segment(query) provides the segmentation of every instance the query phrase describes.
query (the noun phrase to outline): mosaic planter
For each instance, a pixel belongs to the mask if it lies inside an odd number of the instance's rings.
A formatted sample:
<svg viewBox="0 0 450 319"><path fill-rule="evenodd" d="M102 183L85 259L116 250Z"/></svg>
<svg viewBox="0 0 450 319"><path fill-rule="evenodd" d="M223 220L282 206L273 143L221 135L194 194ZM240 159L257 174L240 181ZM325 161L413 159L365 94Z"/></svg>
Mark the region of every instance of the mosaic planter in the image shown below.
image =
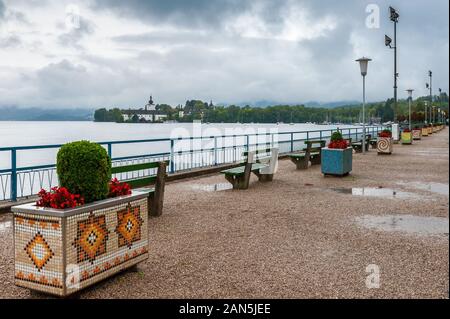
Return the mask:
<svg viewBox="0 0 450 319"><path fill-rule="evenodd" d="M412 132L402 132L401 135L401 143L407 145L413 144L412 143L413 139L412 136Z"/></svg>
<svg viewBox="0 0 450 319"><path fill-rule="evenodd" d="M393 139L389 137L378 137L377 140L377 150L378 154L385 154L389 155L392 154L393 148Z"/></svg>
<svg viewBox="0 0 450 319"><path fill-rule="evenodd" d="M332 149L325 147L327 148L322 148L322 156L321 169L323 174L326 175L344 176L349 174L352 170L352 157L353 149L350 147L346 149Z"/></svg>
<svg viewBox="0 0 450 319"><path fill-rule="evenodd" d="M428 136L428 129L429 128L426 127L422 128L422 136Z"/></svg>
<svg viewBox="0 0 450 319"><path fill-rule="evenodd" d="M13 207L14 221L15 279L15 285L59 296L66 296L92 285L140 262L148 258L148 193L133 191L132 195L124 196L105 200L70 209L58 210L47 208L39 208L31 204L27 204Z"/></svg>
<svg viewBox="0 0 450 319"><path fill-rule="evenodd" d="M413 140L421 140L422 132L422 130L420 129L414 129L413 128L412 133Z"/></svg>

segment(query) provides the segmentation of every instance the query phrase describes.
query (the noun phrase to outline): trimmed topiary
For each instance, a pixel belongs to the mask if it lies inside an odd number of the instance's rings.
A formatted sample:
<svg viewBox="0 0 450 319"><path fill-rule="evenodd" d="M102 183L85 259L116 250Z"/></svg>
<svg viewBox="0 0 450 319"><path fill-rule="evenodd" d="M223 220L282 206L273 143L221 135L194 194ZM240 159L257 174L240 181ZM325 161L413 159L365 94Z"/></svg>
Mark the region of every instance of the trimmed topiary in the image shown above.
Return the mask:
<svg viewBox="0 0 450 319"><path fill-rule="evenodd" d="M57 155L57 173L59 178L60 186L68 189L73 194L79 194L84 198L87 203L107 198L109 191L109 183L111 179L111 161L105 149L97 143L92 143L88 141L79 141L70 143L61 147Z"/></svg>
<svg viewBox="0 0 450 319"><path fill-rule="evenodd" d="M332 142L337 141L339 141L343 139L343 137L341 133L342 132L337 131L335 132L333 132L330 139Z"/></svg>

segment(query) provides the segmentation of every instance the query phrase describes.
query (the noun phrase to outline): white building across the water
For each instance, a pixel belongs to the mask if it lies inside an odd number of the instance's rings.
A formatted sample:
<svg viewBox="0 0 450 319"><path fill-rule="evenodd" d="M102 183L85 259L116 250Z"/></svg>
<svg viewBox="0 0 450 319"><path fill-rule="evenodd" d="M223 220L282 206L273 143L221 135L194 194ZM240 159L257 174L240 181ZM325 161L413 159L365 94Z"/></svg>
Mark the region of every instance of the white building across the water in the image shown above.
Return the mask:
<svg viewBox="0 0 450 319"><path fill-rule="evenodd" d="M167 119L167 115L160 112L156 110L156 107L153 101L152 96L150 96L150 98L148 102L144 107L145 108L135 109L121 110L122 114L123 117L125 121L130 120L136 115L137 116L139 120L144 120L148 122L159 122L163 121Z"/></svg>

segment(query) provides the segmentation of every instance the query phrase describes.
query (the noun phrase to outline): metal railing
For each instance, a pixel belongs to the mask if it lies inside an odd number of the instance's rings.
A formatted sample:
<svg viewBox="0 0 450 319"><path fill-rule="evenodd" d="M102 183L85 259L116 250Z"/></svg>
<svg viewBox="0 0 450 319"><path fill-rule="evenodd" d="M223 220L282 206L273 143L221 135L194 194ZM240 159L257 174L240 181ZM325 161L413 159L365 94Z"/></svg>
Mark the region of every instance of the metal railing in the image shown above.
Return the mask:
<svg viewBox="0 0 450 319"><path fill-rule="evenodd" d="M182 138L169 138L99 142L107 151L112 160L114 166L125 164L152 162L163 160L170 160L169 173L172 173L242 161L244 151L255 149L261 146L279 147L279 155L304 149L304 141L318 139L329 140L330 136L337 129L318 130L253 134L209 136ZM43 150L58 150L62 144L49 145L6 147L0 148L0 153L10 152L10 168L0 168L0 201L17 201L17 199L35 195L43 188L48 189L59 184L56 172L56 164L50 163L42 165L18 166L18 157L24 152ZM166 151L145 154L113 157L113 149L121 145L141 145L145 143L157 144L158 148ZM350 128L339 128L344 137L358 140L362 135L362 127L354 127ZM155 174L154 169L150 169L131 173L124 173L118 175L118 179L150 175ZM366 129L366 133L374 136L385 127L369 125Z"/></svg>

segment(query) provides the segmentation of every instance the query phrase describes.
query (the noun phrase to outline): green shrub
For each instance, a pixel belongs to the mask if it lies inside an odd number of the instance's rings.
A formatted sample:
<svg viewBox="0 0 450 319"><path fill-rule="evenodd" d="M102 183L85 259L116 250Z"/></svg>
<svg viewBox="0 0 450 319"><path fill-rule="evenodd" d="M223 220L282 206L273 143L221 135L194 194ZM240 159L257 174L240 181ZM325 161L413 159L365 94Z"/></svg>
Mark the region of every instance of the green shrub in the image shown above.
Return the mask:
<svg viewBox="0 0 450 319"><path fill-rule="evenodd" d="M81 195L87 203L106 198L109 192L109 183L111 179L111 161L105 149L98 144L87 141L79 141L66 144L62 146L57 155L57 173L59 178L60 186L65 187L72 193Z"/></svg>
<svg viewBox="0 0 450 319"><path fill-rule="evenodd" d="M342 132L337 131L337 132L332 133L331 137L331 141L339 141L343 139L343 137L341 133Z"/></svg>

